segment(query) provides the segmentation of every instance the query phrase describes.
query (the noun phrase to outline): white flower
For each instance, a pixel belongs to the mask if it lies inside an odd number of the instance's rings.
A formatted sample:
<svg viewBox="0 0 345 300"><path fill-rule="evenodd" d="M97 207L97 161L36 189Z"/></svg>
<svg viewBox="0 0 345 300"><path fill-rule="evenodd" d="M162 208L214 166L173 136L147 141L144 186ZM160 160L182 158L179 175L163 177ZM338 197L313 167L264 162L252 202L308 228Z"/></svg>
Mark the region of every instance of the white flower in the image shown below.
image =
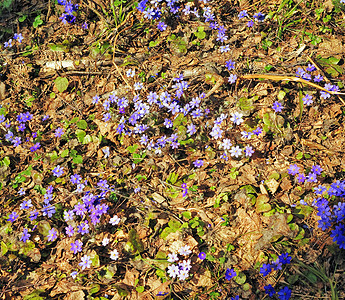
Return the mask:
<svg viewBox="0 0 345 300"><path fill-rule="evenodd" d="M233 113L231 118L230 119L234 124L239 125L244 121L242 118L243 114L236 112L234 113Z"/></svg>
<svg viewBox="0 0 345 300"><path fill-rule="evenodd" d="M102 241L102 245L105 246L107 246L110 240L109 238L105 237L104 237Z"/></svg>
<svg viewBox="0 0 345 300"><path fill-rule="evenodd" d="M190 259L188 260L183 260L183 262L180 262L179 265L180 269L184 270L188 272L190 271L188 270L190 270L192 266L191 267L191 263Z"/></svg>
<svg viewBox="0 0 345 300"><path fill-rule="evenodd" d="M173 265L169 265L168 267L168 271L167 271L170 277L172 278L176 278L177 275L179 275L179 271L180 273L178 266L171 264Z"/></svg>
<svg viewBox="0 0 345 300"><path fill-rule="evenodd" d="M129 71L128 69L126 73L127 77L134 77L135 75L135 70L129 69Z"/></svg>
<svg viewBox="0 0 345 300"><path fill-rule="evenodd" d="M115 248L114 250L110 252L110 258L113 260L117 260L119 256L119 254L117 250Z"/></svg>
<svg viewBox="0 0 345 300"><path fill-rule="evenodd" d="M74 272L70 272L72 273L70 274L73 279L75 279L77 277L78 273L77 271L72 271Z"/></svg>
<svg viewBox="0 0 345 300"><path fill-rule="evenodd" d="M110 154L109 151L109 147L106 147L102 149L102 150L104 154L104 158L108 158Z"/></svg>
<svg viewBox="0 0 345 300"><path fill-rule="evenodd" d="M237 159L240 155L241 157L242 151L242 149L238 146L233 146L230 151L231 156L235 156Z"/></svg>
<svg viewBox="0 0 345 300"><path fill-rule="evenodd" d="M182 255L186 256L190 254L191 254L192 251L191 251L189 246L187 244L186 246L182 246L179 250L180 251L178 251L180 255Z"/></svg>
<svg viewBox="0 0 345 300"><path fill-rule="evenodd" d="M222 146L224 150L229 150L232 145L231 141L229 140L231 139L223 139L223 141L221 145Z"/></svg>
<svg viewBox="0 0 345 300"><path fill-rule="evenodd" d="M121 219L116 215L115 215L110 219L109 223L114 226L118 224L119 224L119 223Z"/></svg>
<svg viewBox="0 0 345 300"><path fill-rule="evenodd" d="M177 254L175 253L170 253L172 254L168 254L168 259L167 261L172 263L177 261L179 260Z"/></svg>
<svg viewBox="0 0 345 300"><path fill-rule="evenodd" d="M180 280L184 280L188 278L189 274L190 273L186 270L180 270L178 274L179 275L177 275Z"/></svg>

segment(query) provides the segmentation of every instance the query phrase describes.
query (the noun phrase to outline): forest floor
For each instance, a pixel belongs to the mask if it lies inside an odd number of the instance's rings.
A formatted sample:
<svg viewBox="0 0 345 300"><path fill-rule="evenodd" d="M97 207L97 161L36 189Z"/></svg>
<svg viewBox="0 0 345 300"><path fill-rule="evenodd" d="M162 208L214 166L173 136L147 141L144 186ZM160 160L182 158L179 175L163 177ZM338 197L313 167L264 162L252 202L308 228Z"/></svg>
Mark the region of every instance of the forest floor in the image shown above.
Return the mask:
<svg viewBox="0 0 345 300"><path fill-rule="evenodd" d="M0 220L0 299L269 299L345 299L345 200L345 115L344 78L345 6L338 1L224 1L127 1L123 0L31 1L4 0L0 2L0 202L2 209Z"/></svg>

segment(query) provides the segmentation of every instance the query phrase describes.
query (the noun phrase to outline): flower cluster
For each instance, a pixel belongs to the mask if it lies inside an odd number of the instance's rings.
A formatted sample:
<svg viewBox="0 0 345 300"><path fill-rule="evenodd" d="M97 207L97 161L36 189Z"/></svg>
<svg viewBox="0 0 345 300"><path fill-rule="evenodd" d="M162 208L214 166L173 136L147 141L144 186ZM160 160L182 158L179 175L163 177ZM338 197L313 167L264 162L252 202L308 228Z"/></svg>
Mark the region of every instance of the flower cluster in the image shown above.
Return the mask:
<svg viewBox="0 0 345 300"><path fill-rule="evenodd" d="M254 14L252 19L250 19L247 23L247 27L253 27L254 25L254 21L261 22L263 22L264 21L266 16L262 13L260 12L258 12ZM239 13L238 17L239 19L248 18L249 18L249 16L247 10L243 10Z"/></svg>
<svg viewBox="0 0 345 300"><path fill-rule="evenodd" d="M309 173L306 175L302 172L300 172L300 167L297 166L297 164L291 164L287 170L288 174L295 176L296 174L297 181L300 183L304 183L305 181L311 183L317 183L318 181L317 176L321 175L322 171L322 170L321 166L317 165L312 166L312 167Z"/></svg>
<svg viewBox="0 0 345 300"><path fill-rule="evenodd" d="M172 278L178 278L178 279L183 281L187 279L190 275L189 272L191 269L191 260L189 259L180 259L178 255L185 257L191 254L192 252L187 244L186 246L182 246L179 250L178 253L179 254L175 253L168 254L168 258L167 261L173 264L168 266L167 274Z"/></svg>
<svg viewBox="0 0 345 300"><path fill-rule="evenodd" d="M277 293L279 300L289 300L291 296L291 291L287 286L283 287L280 291L276 292L274 288L271 284L268 285L264 287L265 292L269 297L273 297L273 295Z"/></svg>
<svg viewBox="0 0 345 300"><path fill-rule="evenodd" d="M276 270L274 271L280 270L282 269L282 265L289 264L290 264L292 258L290 257L288 253L284 253L284 254L279 255L277 259L270 264L263 264L263 265L260 269L260 273L264 276L266 276L270 274L272 270Z"/></svg>
<svg viewBox="0 0 345 300"><path fill-rule="evenodd" d="M64 12L60 18L62 20L63 24L69 23L73 23L76 19L75 13L78 11L79 7L79 5L77 4L72 4L72 2L71 1L63 0L57 0L58 4L64 6ZM86 27L85 30L87 27L86 25Z"/></svg>
<svg viewBox="0 0 345 300"><path fill-rule="evenodd" d="M19 44L22 43L23 39L24 39L21 33L15 33L13 37L14 38L9 39L8 41L4 43L4 47L6 48L10 48L13 47L13 44L16 40Z"/></svg>
<svg viewBox="0 0 345 300"><path fill-rule="evenodd" d="M345 218L345 203L338 200L345 198L345 181L339 181L339 180L329 185L331 186L320 185L314 189L314 193L318 196L313 201L312 205L317 208L317 215L321 218L318 222L318 227L322 229L322 230L326 230L331 227L335 227L331 231L330 237L333 237L333 241L338 244L339 248L345 249L345 227L342 222ZM303 199L300 204L307 205L307 204ZM330 201L334 202L333 206L330 203Z"/></svg>
<svg viewBox="0 0 345 300"><path fill-rule="evenodd" d="M311 81L313 79L314 82L318 83L323 81L325 79L319 74L315 74L316 70L315 66L309 63L305 71L303 68L299 67L296 72L296 76L303 79L307 81ZM337 92L339 91L339 87L337 85L333 85L327 82L324 86L325 89L332 92ZM306 94L302 99L304 104L308 106L312 104L313 103L312 96L308 94ZM320 91L321 98L325 99L330 98L330 94L325 91Z"/></svg>

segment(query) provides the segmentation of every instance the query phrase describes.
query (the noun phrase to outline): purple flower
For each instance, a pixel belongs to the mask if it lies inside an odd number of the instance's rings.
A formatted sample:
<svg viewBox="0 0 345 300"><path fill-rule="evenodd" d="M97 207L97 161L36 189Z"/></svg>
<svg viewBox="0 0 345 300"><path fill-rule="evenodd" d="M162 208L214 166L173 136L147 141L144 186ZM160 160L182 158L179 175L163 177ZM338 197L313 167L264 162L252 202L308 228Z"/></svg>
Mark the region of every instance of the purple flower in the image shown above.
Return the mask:
<svg viewBox="0 0 345 300"><path fill-rule="evenodd" d="M157 26L157 28L161 31L165 31L167 29L167 25L163 22L159 22Z"/></svg>
<svg viewBox="0 0 345 300"><path fill-rule="evenodd" d="M67 226L65 230L67 235L70 237L74 235L74 229L72 225L68 225L70 226Z"/></svg>
<svg viewBox="0 0 345 300"><path fill-rule="evenodd" d="M21 43L23 39L23 37L21 33L17 34L19 33L15 33L13 39L17 40L20 44Z"/></svg>
<svg viewBox="0 0 345 300"><path fill-rule="evenodd" d="M30 199L26 201L22 201L24 202L20 205L20 209L28 209L33 206L31 203L31 199Z"/></svg>
<svg viewBox="0 0 345 300"><path fill-rule="evenodd" d="M81 27L83 28L81 29L87 30L88 29L88 25L87 22L84 22Z"/></svg>
<svg viewBox="0 0 345 300"><path fill-rule="evenodd" d="M172 128L173 126L173 122L169 119L165 118L164 124L166 128Z"/></svg>
<svg viewBox="0 0 345 300"><path fill-rule="evenodd" d="M50 229L47 237L48 241L54 241L57 237L57 233L58 233L56 229L55 228L51 228L53 229Z"/></svg>
<svg viewBox="0 0 345 300"><path fill-rule="evenodd" d="M20 216L16 213L18 212L13 211L13 212L9 214L7 221L10 221L12 223Z"/></svg>
<svg viewBox="0 0 345 300"><path fill-rule="evenodd" d="M71 175L71 179L70 179L72 184L79 184L81 181L82 177L78 174L73 174L75 175Z"/></svg>
<svg viewBox="0 0 345 300"><path fill-rule="evenodd" d="M229 71L233 69L235 69L235 62L230 59L231 60L226 61L226 66Z"/></svg>
<svg viewBox="0 0 345 300"><path fill-rule="evenodd" d="M317 181L317 175L315 173L311 172L310 172L307 177L307 182L312 182L316 183Z"/></svg>
<svg viewBox="0 0 345 300"><path fill-rule="evenodd" d="M235 269L229 269L229 267L226 271L225 275L225 279L229 281L234 277L238 275L237 274L234 270Z"/></svg>
<svg viewBox="0 0 345 300"><path fill-rule="evenodd" d="M194 166L199 168L202 167L204 163L203 160L201 160L197 159L197 160L193 162Z"/></svg>
<svg viewBox="0 0 345 300"><path fill-rule="evenodd" d="M319 82L323 81L323 75L322 77L319 73L318 75L314 77L314 82Z"/></svg>
<svg viewBox="0 0 345 300"><path fill-rule="evenodd" d="M284 253L278 256L279 260L282 264L290 264L291 262L292 257L288 255L290 254L288 253Z"/></svg>
<svg viewBox="0 0 345 300"><path fill-rule="evenodd" d="M281 112L284 108L282 104L280 102L276 101L275 101L272 107L275 111L277 114L277 112Z"/></svg>
<svg viewBox="0 0 345 300"><path fill-rule="evenodd" d="M253 18L257 20L259 22L263 22L265 18L265 15L260 12L256 13L253 15Z"/></svg>
<svg viewBox="0 0 345 300"><path fill-rule="evenodd" d="M316 68L313 64L309 63L307 68L305 69L309 72L312 72L316 70Z"/></svg>
<svg viewBox="0 0 345 300"><path fill-rule="evenodd" d="M251 20L247 22L247 27L251 28L252 27L254 26L254 22L255 21Z"/></svg>
<svg viewBox="0 0 345 300"><path fill-rule="evenodd" d="M294 165L290 165L288 169L289 170L287 170L290 175L295 175L299 173L299 166L298 168L297 164L292 164Z"/></svg>
<svg viewBox="0 0 345 300"><path fill-rule="evenodd" d="M83 267L82 268L83 271L86 268L90 268L91 264L91 261L90 256L86 255L84 255L81 259L81 263L80 261L79 266Z"/></svg>
<svg viewBox="0 0 345 300"><path fill-rule="evenodd" d="M41 146L39 142L38 142L33 145L35 146L30 147L30 151L33 152L37 151Z"/></svg>
<svg viewBox="0 0 345 300"><path fill-rule="evenodd" d="M56 136L54 137L59 137L60 138L64 133L63 129L60 127L56 129L54 135Z"/></svg>
<svg viewBox="0 0 345 300"><path fill-rule="evenodd" d="M12 139L11 143L12 143L14 147L18 147L21 143L21 138L19 137L14 137L16 138Z"/></svg>
<svg viewBox="0 0 345 300"><path fill-rule="evenodd" d="M83 235L89 233L89 227L88 220L85 220L85 222L81 222L80 225L77 226L78 232L79 233L81 233Z"/></svg>
<svg viewBox="0 0 345 300"><path fill-rule="evenodd" d="M82 247L83 243L79 240L76 240L75 243L71 243L71 252L72 250L74 254L78 254L77 253L82 251Z"/></svg>
<svg viewBox="0 0 345 300"><path fill-rule="evenodd" d="M245 150L244 151L246 157L251 157L254 152L255 152L251 146L246 146Z"/></svg>
<svg viewBox="0 0 345 300"><path fill-rule="evenodd" d="M34 220L38 217L38 213L36 210L31 212L30 213L29 219L32 221Z"/></svg>
<svg viewBox="0 0 345 300"><path fill-rule="evenodd" d="M53 172L52 170L54 176L59 177L63 175L64 171L63 172L63 167L62 167L58 165L59 166L56 166L53 170Z"/></svg>
<svg viewBox="0 0 345 300"><path fill-rule="evenodd" d="M204 252L200 252L198 256L198 257L200 260L204 260L206 258L206 254Z"/></svg>
<svg viewBox="0 0 345 300"><path fill-rule="evenodd" d="M247 10L243 10L239 13L238 18L241 19L245 17L249 17L248 16Z"/></svg>
<svg viewBox="0 0 345 300"><path fill-rule="evenodd" d="M321 175L322 169L320 165L314 165L313 167L312 165L311 172L312 172L316 174L317 175Z"/></svg>
<svg viewBox="0 0 345 300"><path fill-rule="evenodd" d="M232 145L231 140L229 139L223 139L221 146L222 146L224 150L230 150L230 149Z"/></svg>
<svg viewBox="0 0 345 300"><path fill-rule="evenodd" d="M25 243L28 241L26 240L30 240L29 239L31 235L31 234L28 233L28 230L29 229L25 228L23 229L23 233L20 239L22 241Z"/></svg>
<svg viewBox="0 0 345 300"><path fill-rule="evenodd" d="M194 135L192 134L196 133L196 128L194 124L190 124L188 125L187 126L187 133L190 135Z"/></svg>
<svg viewBox="0 0 345 300"><path fill-rule="evenodd" d="M260 127L257 127L256 129L251 132L257 136L259 136L263 131L264 130Z"/></svg>
<svg viewBox="0 0 345 300"><path fill-rule="evenodd" d="M297 179L299 183L304 183L305 179L306 181L306 177L303 173L299 173L301 174L298 174Z"/></svg>
<svg viewBox="0 0 345 300"><path fill-rule="evenodd" d="M303 104L308 106L312 104L313 102L312 98L313 98L311 95L307 94L301 99L303 100Z"/></svg>

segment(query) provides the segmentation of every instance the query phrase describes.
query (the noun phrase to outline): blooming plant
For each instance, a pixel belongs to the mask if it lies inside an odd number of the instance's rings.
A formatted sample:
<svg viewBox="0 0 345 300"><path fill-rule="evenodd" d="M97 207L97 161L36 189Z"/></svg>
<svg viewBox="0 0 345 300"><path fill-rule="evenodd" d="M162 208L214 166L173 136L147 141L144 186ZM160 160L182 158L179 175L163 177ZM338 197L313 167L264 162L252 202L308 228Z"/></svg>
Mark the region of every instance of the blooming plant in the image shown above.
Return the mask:
<svg viewBox="0 0 345 300"><path fill-rule="evenodd" d="M4 276L13 276L14 272L30 279L51 269L58 281L51 285L43 280L44 288L21 293L18 288L9 296L26 298L59 297L67 285L90 298L124 297L137 298L150 293L156 297L185 297L187 291L197 298L203 293L211 299L241 299L250 295L288 299L295 296L294 286L300 272L297 257L321 233L330 249L332 245L345 250L345 183L343 174L332 159L335 152L320 143L332 137L325 131L316 131L328 122L311 121L315 131L310 141L304 129L319 110L340 121L329 127L342 125L340 107L329 109L343 85L335 83L335 75L329 82L316 63L300 64L278 94L272 84L271 93L252 87L257 83L244 84L244 73L254 72L251 55L258 52L261 60L261 46L247 41L248 49L240 54L235 51L244 35L259 40L271 34L270 28L277 25L279 12L265 14L252 7L219 7L213 1L140 1L131 6L128 1L111 1L110 12L99 3L58 0L49 7L58 13L65 29L60 44L54 41L43 46L73 57L73 68L54 69L69 85L63 91L47 83L50 77L26 59L35 55L37 41L28 42L28 28L8 34L3 46L7 62L1 58L0 75L5 85L0 84L0 129L1 133L0 188L4 211L0 224L1 248L0 260L4 265ZM43 33L48 39L54 17L41 21L42 27L33 29L32 36ZM316 272L323 282L328 282L332 293L336 295L337 285ZM40 86L26 89L22 76ZM80 52L95 59L93 63L78 58ZM153 58L164 49L161 66ZM295 81L299 82L301 91L290 90ZM107 67L110 60L112 68L106 78L103 72ZM83 39L86 49L75 49ZM319 152L329 155L329 160L322 160ZM341 74L339 62L332 70ZM200 68L192 67L205 59ZM38 269L31 273L30 268L36 264ZM149 56L149 64L140 57ZM302 155L293 153L297 147ZM77 68L88 68L87 73ZM118 19L111 21L110 14Z"/></svg>

